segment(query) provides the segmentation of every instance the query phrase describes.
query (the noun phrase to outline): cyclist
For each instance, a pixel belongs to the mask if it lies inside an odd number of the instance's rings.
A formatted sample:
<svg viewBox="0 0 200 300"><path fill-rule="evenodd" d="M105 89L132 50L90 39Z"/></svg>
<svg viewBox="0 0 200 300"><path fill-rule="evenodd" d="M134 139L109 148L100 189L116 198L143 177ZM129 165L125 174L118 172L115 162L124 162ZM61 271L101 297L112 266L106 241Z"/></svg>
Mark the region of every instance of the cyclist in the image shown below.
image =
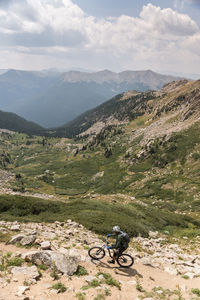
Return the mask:
<svg viewBox="0 0 200 300"><path fill-rule="evenodd" d="M116 260L128 247L129 241L130 243L130 239L128 235L128 234L122 231L121 231L119 226L114 226L112 230L112 234L108 234L107 237L114 236L116 237L116 242L112 246L108 246L108 249L116 249L116 251L114 251L113 258L114 259L107 261L110 263L114 264Z"/></svg>

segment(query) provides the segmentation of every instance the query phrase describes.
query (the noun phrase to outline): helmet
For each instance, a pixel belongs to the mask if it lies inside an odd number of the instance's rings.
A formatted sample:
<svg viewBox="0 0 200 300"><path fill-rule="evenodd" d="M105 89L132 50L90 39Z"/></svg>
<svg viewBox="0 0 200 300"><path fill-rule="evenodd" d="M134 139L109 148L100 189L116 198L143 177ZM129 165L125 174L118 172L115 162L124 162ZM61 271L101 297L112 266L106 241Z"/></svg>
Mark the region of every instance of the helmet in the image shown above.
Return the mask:
<svg viewBox="0 0 200 300"><path fill-rule="evenodd" d="M120 232L120 227L118 226L114 226L112 230L112 232Z"/></svg>

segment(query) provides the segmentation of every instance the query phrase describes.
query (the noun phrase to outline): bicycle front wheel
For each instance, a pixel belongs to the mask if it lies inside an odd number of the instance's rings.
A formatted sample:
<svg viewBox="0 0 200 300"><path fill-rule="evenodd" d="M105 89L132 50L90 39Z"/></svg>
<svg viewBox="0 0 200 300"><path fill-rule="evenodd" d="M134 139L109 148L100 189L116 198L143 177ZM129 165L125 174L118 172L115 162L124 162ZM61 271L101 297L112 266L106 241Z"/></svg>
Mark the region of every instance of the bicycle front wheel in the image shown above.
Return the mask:
<svg viewBox="0 0 200 300"><path fill-rule="evenodd" d="M123 254L117 258L117 263L122 267L128 268L132 266L134 264L134 260L133 257L128 254Z"/></svg>
<svg viewBox="0 0 200 300"><path fill-rule="evenodd" d="M103 258L105 256L105 252L104 249L103 249L100 247L93 247L89 249L88 253L91 258L95 260L99 260Z"/></svg>

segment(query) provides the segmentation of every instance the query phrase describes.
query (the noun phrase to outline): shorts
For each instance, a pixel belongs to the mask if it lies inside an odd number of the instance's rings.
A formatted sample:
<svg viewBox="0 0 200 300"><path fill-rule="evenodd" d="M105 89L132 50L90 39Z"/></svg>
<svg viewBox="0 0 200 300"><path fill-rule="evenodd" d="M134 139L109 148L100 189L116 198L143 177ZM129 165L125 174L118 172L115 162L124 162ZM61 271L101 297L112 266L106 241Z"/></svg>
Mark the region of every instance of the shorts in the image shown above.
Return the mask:
<svg viewBox="0 0 200 300"><path fill-rule="evenodd" d="M122 254L128 247L129 246L121 248L116 249L114 253L114 257L118 257L122 255Z"/></svg>

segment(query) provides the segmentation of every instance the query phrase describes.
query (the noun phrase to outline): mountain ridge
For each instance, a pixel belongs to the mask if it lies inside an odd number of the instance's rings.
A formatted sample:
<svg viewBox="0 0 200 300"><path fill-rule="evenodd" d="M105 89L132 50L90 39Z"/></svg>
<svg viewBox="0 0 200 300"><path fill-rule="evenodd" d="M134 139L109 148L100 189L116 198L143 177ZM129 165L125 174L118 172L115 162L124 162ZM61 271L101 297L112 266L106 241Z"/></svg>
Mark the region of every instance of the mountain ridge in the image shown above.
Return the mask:
<svg viewBox="0 0 200 300"><path fill-rule="evenodd" d="M182 114L182 118L179 116L179 122L185 119L191 118L191 116L198 113L199 102L198 101L199 97L200 81L195 81L181 80L169 83L163 87L160 91L151 91L143 92L131 91L117 95L99 106L81 115L69 123L68 123L63 126L56 129L56 132L62 134L67 134L70 138L70 134L75 135L82 134L80 135L88 134L88 130L92 133L91 126L98 127L99 123L99 130L108 125L117 125L129 122L135 118L146 114L150 116L149 122L159 117L162 113L166 113L180 108L179 115Z"/></svg>
<svg viewBox="0 0 200 300"><path fill-rule="evenodd" d="M28 121L21 117L16 114L13 113L0 111L0 129L6 129L12 131L24 133L29 134L41 135L45 133L45 129L38 125L38 124Z"/></svg>
<svg viewBox="0 0 200 300"><path fill-rule="evenodd" d="M124 71L120 73L116 73L106 70L92 73L73 71L63 73L51 72L9 70L0 75L0 109L4 111L9 111L16 113L24 118L37 123L44 127L50 128L62 125L72 120L80 114L101 104L112 97L122 92L135 89L135 90L144 91L151 89L158 89L170 81L178 78L166 75L162 75L149 70L145 71Z"/></svg>

